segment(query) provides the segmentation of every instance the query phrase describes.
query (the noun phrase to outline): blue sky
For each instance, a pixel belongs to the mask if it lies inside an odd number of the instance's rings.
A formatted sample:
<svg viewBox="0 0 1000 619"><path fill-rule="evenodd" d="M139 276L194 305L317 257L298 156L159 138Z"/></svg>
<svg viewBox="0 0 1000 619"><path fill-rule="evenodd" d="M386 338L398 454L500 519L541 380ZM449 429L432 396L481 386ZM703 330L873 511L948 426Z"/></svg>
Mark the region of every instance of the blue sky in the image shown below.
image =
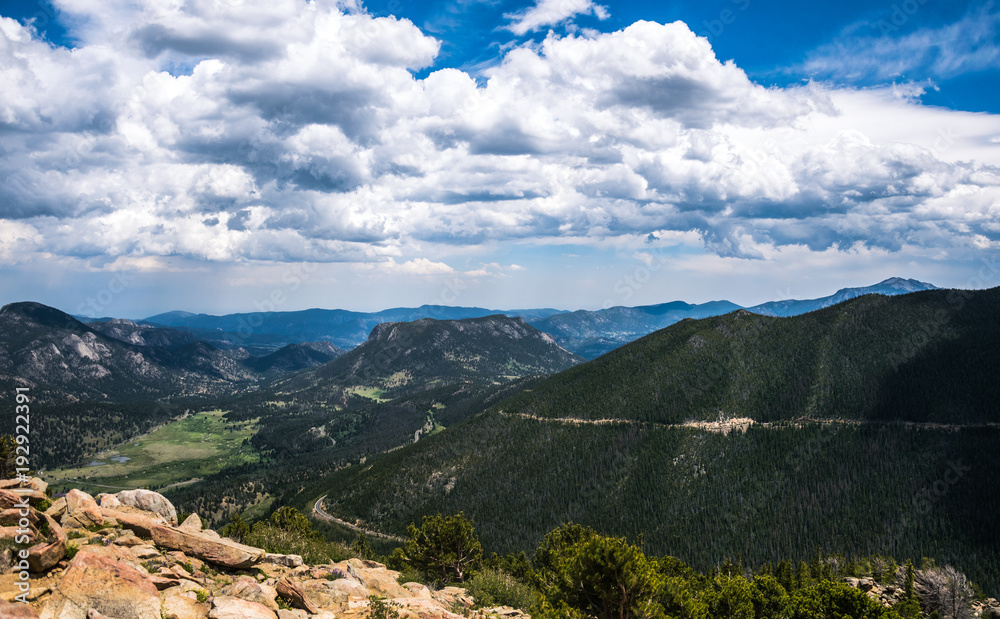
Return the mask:
<svg viewBox="0 0 1000 619"><path fill-rule="evenodd" d="M899 275L956 287L996 286L1000 222L1000 7L991 2L920 1L800 3L757 0L627 3L562 0L476 2L248 0L3 2L0 11L0 265L4 302L34 299L77 313L139 317L173 309L209 312L330 307L366 310L426 303L511 307L589 308L725 298L746 305L780 298L817 296Z"/></svg>

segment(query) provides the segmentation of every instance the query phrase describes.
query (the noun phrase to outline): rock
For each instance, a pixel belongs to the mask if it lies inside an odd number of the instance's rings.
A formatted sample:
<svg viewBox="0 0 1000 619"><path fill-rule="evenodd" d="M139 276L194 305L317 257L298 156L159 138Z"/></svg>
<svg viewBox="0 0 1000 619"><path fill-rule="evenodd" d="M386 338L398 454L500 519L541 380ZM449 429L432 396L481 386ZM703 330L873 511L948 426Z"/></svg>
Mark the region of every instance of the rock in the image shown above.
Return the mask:
<svg viewBox="0 0 1000 619"><path fill-rule="evenodd" d="M299 609L288 610L282 609L277 611L278 619L308 619L309 615L307 612Z"/></svg>
<svg viewBox="0 0 1000 619"><path fill-rule="evenodd" d="M400 606L400 615L414 615L420 619L466 619L462 616L451 612L445 608L438 601L419 598L398 598L390 601Z"/></svg>
<svg viewBox="0 0 1000 619"><path fill-rule="evenodd" d="M384 565L375 562L356 559L349 559L346 563L347 573L357 580L369 590L391 598L408 597L409 592L398 583L399 572L386 569Z"/></svg>
<svg viewBox="0 0 1000 619"><path fill-rule="evenodd" d="M161 494L151 491L143 489L136 489L120 492L115 495L118 500L124 505L134 507L149 512L156 513L164 517L169 524L173 525L177 525L177 515L176 510L172 503Z"/></svg>
<svg viewBox="0 0 1000 619"><path fill-rule="evenodd" d="M154 546L144 543L131 548L132 555L139 559L148 559L161 556L161 554Z"/></svg>
<svg viewBox="0 0 1000 619"><path fill-rule="evenodd" d="M213 599L213 607L207 616L211 619L277 619L276 613L261 604L227 596L218 596Z"/></svg>
<svg viewBox="0 0 1000 619"><path fill-rule="evenodd" d="M179 587L168 590L161 597L161 608L163 619L204 619L209 613L209 603L197 602L197 593L190 591L185 591Z"/></svg>
<svg viewBox="0 0 1000 619"><path fill-rule="evenodd" d="M20 603L12 603L4 600L0 600L0 617L7 619L38 619L39 616L36 610L30 606Z"/></svg>
<svg viewBox="0 0 1000 619"><path fill-rule="evenodd" d="M203 531L203 524L198 514L192 512L179 526L180 529L198 532Z"/></svg>
<svg viewBox="0 0 1000 619"><path fill-rule="evenodd" d="M114 619L160 619L160 605L157 590L146 573L124 561L118 560L105 548L85 546L75 556L41 613L41 619L84 618L91 608Z"/></svg>
<svg viewBox="0 0 1000 619"><path fill-rule="evenodd" d="M105 508L112 509L123 506L121 502L115 495L111 494L104 494L100 496L99 503L100 507Z"/></svg>
<svg viewBox="0 0 1000 619"><path fill-rule="evenodd" d="M264 560L266 562L286 567L297 567L303 565L302 557L298 555L286 555L267 553Z"/></svg>
<svg viewBox="0 0 1000 619"><path fill-rule="evenodd" d="M301 584L293 581L287 578L283 578L277 582L276 588L277 593L291 605L296 608L302 609L312 614L319 612L320 608L314 603L309 600Z"/></svg>
<svg viewBox="0 0 1000 619"><path fill-rule="evenodd" d="M413 597L425 599L433 599L431 591L428 587L419 583L409 582L401 585L410 592Z"/></svg>
<svg viewBox="0 0 1000 619"><path fill-rule="evenodd" d="M321 608L331 610L342 610L347 608L352 600L365 600L370 593L362 584L352 578L346 578L333 581L328 581L324 579L310 580L301 584L309 601Z"/></svg>
<svg viewBox="0 0 1000 619"><path fill-rule="evenodd" d="M265 584L247 579L242 579L223 590L223 595L234 597L248 601L259 603L274 611L279 609L276 599L278 595L276 589Z"/></svg>
<svg viewBox="0 0 1000 619"><path fill-rule="evenodd" d="M29 548L28 562L30 571L39 572L48 570L55 566L66 555L66 547L67 535L61 526L50 516L43 513L42 515L46 520L55 539L51 541L37 543Z"/></svg>
<svg viewBox="0 0 1000 619"><path fill-rule="evenodd" d="M146 515L107 508L101 508L102 515L108 518L113 518L118 521L120 525L132 531L140 537L148 539L152 537L152 530L158 523Z"/></svg>
<svg viewBox="0 0 1000 619"><path fill-rule="evenodd" d="M87 619L112 619L92 608L88 611L87 615Z"/></svg>
<svg viewBox="0 0 1000 619"><path fill-rule="evenodd" d="M67 507L67 502L65 497L60 497L54 501L50 507L44 512L56 519L60 519L66 511Z"/></svg>
<svg viewBox="0 0 1000 619"><path fill-rule="evenodd" d="M159 546L171 550L179 550L190 556L194 556L207 562L230 568L248 568L263 560L266 553L263 549L248 546L226 539L217 539L172 527L161 525L154 525L152 532L153 541Z"/></svg>
<svg viewBox="0 0 1000 619"><path fill-rule="evenodd" d="M91 495L76 489L72 489L66 494L67 510L62 519L62 525L71 528L87 528L105 524L101 509Z"/></svg>

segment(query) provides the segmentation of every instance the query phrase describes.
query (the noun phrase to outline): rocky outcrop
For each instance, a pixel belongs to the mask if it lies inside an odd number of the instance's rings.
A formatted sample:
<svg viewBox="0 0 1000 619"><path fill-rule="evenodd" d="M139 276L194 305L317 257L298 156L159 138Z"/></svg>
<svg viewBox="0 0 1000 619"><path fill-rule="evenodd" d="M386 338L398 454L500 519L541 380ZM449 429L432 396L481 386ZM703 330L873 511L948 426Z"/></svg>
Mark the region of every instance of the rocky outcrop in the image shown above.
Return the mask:
<svg viewBox="0 0 1000 619"><path fill-rule="evenodd" d="M172 503L160 494L152 491L140 489L119 492L114 496L123 505L133 507L148 512L158 514L164 518L168 524L177 525L178 522L176 510Z"/></svg>
<svg viewBox="0 0 1000 619"><path fill-rule="evenodd" d="M473 601L462 588L448 587L436 592L418 583L398 583L399 574L376 562L355 559L322 565L304 565L300 556L269 554L202 529L198 516L189 517L179 526L170 523L170 506L149 494L135 494L143 500L121 499L121 495L100 495L97 499L76 490L55 501L44 514L31 505L29 512L36 531L49 529L48 537L42 540L40 532L32 549L33 565L26 594L18 585L22 582L17 572L0 573L0 618L23 619L367 619L371 595L382 598L398 612L400 619L465 619L453 610L473 608ZM511 609L475 610L474 619L530 619ZM23 505L19 494L0 486L0 504ZM73 525L71 540L59 520ZM8 603L21 593L29 603ZM66 559L67 546L76 553Z"/></svg>

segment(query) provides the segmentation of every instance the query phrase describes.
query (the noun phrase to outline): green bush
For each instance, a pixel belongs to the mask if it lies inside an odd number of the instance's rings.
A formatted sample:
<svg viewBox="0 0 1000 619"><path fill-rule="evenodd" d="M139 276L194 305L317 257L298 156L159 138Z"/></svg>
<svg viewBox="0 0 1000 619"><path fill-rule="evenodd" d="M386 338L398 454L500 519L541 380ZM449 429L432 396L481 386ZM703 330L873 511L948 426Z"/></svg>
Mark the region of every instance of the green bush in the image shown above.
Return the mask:
<svg viewBox="0 0 1000 619"><path fill-rule="evenodd" d="M426 579L424 573L413 567L406 566L400 572L397 582L401 585L410 582L414 582L423 584Z"/></svg>
<svg viewBox="0 0 1000 619"><path fill-rule="evenodd" d="M299 554L307 564L318 564L341 561L353 557L351 550L342 544L332 543L316 536L310 537L303 536L300 532L286 530L265 522L257 522L245 541L246 544L264 549L269 552L279 554Z"/></svg>
<svg viewBox="0 0 1000 619"><path fill-rule="evenodd" d="M425 515L422 526L418 529L413 523L408 528L409 537L399 555L405 563L423 572L437 583L463 582L479 567L482 557L482 546L474 531L473 523L461 513L443 518L441 514L431 517Z"/></svg>
<svg viewBox="0 0 1000 619"><path fill-rule="evenodd" d="M527 610L535 603L537 595L533 589L504 571L491 569L484 569L476 574L466 585L467 593L473 596L477 608L500 606L508 606L522 610Z"/></svg>

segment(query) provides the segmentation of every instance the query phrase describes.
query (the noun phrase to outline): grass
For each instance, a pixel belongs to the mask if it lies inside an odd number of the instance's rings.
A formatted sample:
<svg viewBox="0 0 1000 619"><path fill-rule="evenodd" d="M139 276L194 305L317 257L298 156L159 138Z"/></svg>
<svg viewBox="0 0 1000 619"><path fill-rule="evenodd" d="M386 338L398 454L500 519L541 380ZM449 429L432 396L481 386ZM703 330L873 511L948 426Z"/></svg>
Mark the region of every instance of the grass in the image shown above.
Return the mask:
<svg viewBox="0 0 1000 619"><path fill-rule="evenodd" d="M251 447L243 444L245 439L252 437L256 430L256 421L238 422L234 424L223 419L224 411L216 410L197 413L169 423L134 441L97 455L90 461L102 463L100 466L80 466L47 471L44 477L59 490L70 487L96 492L119 488L152 487L161 488L168 485L184 483L216 473L224 467L259 461L259 457ZM123 457L129 460L124 462L115 460Z"/></svg>
<svg viewBox="0 0 1000 619"><path fill-rule="evenodd" d="M346 393L374 400L379 403L391 401L389 399L385 399L381 397L385 392L384 390L376 387L353 386L345 389Z"/></svg>

